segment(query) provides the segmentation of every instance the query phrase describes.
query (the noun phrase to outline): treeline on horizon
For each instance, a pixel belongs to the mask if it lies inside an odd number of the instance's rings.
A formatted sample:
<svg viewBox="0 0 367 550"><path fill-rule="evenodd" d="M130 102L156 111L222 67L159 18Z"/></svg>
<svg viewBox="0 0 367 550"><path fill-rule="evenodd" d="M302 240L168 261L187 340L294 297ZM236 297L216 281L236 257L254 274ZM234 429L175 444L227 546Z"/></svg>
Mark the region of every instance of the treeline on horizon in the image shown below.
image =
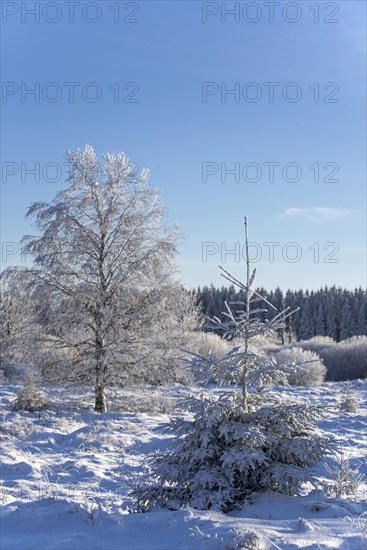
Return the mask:
<svg viewBox="0 0 367 550"><path fill-rule="evenodd" d="M288 318L285 330L280 336L284 343L296 340L307 340L316 336L323 336L331 338L338 342L356 335L367 335L367 298L366 291L360 287L352 291L333 286L314 291L302 290L288 290L284 293L279 287L269 292L262 288L255 290L277 308L276 312L264 300L253 303L255 308L267 310L259 314L260 320L270 319L279 312L288 307L292 310L300 309ZM194 290L197 304L205 316L210 318L217 317L224 321L225 302L245 302L245 291L232 286L218 288L212 285L200 287Z"/></svg>

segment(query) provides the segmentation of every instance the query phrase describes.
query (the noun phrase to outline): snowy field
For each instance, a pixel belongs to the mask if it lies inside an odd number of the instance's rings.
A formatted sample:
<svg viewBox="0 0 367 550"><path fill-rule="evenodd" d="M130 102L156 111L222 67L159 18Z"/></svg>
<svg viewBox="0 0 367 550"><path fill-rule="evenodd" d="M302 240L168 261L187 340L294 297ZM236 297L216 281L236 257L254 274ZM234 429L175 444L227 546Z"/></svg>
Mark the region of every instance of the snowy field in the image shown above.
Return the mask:
<svg viewBox="0 0 367 550"><path fill-rule="evenodd" d="M239 511L226 515L219 512L195 510L188 508L177 511L156 511L143 514L131 513L133 505L128 496L132 477L139 480L139 473L144 471L148 454L167 447L172 437L164 431L164 425L174 415L184 414L175 404L187 389L181 387L122 390L110 397L110 413L96 414L92 409L92 394L85 391L66 393L54 387L46 392L49 408L39 413L12 412L10 406L18 386L5 384L1 387L2 487L1 550L84 549L156 550L197 549L247 550L264 549L338 549L361 550L366 549L367 485L362 483L356 493L348 498L330 498L319 488L305 487L305 495L297 498L286 498L269 493L256 496ZM336 436L352 465L366 476L366 383L357 380L354 385L361 399L361 405L357 413L339 413L337 402L340 384L326 384L318 388L283 390L302 401L306 399L325 409L325 417L319 424L320 429ZM317 473L321 486L328 473L321 465Z"/></svg>

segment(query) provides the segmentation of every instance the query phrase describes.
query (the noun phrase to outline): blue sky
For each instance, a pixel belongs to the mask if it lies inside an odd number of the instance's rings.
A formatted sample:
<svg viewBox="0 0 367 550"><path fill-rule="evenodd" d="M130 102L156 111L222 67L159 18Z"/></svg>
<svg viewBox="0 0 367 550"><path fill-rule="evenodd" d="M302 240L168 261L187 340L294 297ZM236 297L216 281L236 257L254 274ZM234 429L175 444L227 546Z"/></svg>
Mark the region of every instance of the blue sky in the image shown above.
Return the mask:
<svg viewBox="0 0 367 550"><path fill-rule="evenodd" d="M28 206L36 200L50 200L65 184L52 165L63 163L63 151L92 143L97 152L124 151L132 161L151 170L151 184L161 191L170 221L180 223L184 238L177 261L179 279L187 286L224 283L219 274L218 263L240 278L245 271L240 255L243 245L243 216L248 215L257 284L272 288L314 288L334 284L351 288L366 284L365 228L366 186L365 79L365 3L361 1L318 2L319 22L315 22L315 1L281 2L274 4L274 22L269 22L269 6L263 2L226 2L227 7L238 9L237 19L223 10L221 2L178 1L106 2L74 2L74 23L67 2L2 2L2 228L2 267L22 261L10 244L33 230L23 217ZM40 181L26 171L39 162ZM70 82L74 82L74 102L70 100ZM26 90L38 87L39 93L26 95ZM274 168L274 181L270 181L270 167ZM268 101L271 88L274 92L274 101ZM93 102L94 93L100 93L100 100ZM34 16L25 10L40 9Z"/></svg>

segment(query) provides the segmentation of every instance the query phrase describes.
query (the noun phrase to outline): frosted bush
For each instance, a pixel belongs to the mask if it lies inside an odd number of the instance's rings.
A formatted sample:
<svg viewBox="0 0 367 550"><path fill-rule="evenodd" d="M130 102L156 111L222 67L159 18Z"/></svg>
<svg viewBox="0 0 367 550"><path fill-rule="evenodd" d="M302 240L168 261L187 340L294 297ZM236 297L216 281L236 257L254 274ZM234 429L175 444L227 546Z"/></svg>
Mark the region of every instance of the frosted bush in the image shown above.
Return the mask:
<svg viewBox="0 0 367 550"><path fill-rule="evenodd" d="M228 341L221 338L218 334L207 332L199 332L193 333L190 345L190 352L208 360L208 365L213 361L218 361L227 354L231 347ZM187 371L191 372L196 382L205 384L206 383L216 383L218 378L211 373L209 368L200 370L196 369L192 360L192 356L191 353L186 363L188 367Z"/></svg>
<svg viewBox="0 0 367 550"><path fill-rule="evenodd" d="M233 536L233 540L229 542L225 547L225 550L260 550L261 544L261 538L259 534L254 531L244 530L238 529L235 528L228 533Z"/></svg>
<svg viewBox="0 0 367 550"><path fill-rule="evenodd" d="M274 355L276 362L279 366L286 365L289 370L287 377L288 384L295 386L316 386L321 384L324 382L326 373L326 368L319 355L313 352L304 350L298 347L282 348L277 352Z"/></svg>
<svg viewBox="0 0 367 550"><path fill-rule="evenodd" d="M292 347L300 347L304 350L314 352L318 354L322 357L322 351L323 349L333 345L336 345L336 341L331 338L327 336L316 336L308 340L302 340L292 345Z"/></svg>
<svg viewBox="0 0 367 550"><path fill-rule="evenodd" d="M190 351L192 351L203 357L205 357L209 355L213 358L218 359L223 356L228 352L231 347L227 341L222 339L218 334L207 332L196 332L198 333L193 333L191 342L190 343Z"/></svg>
<svg viewBox="0 0 367 550"><path fill-rule="evenodd" d="M359 403L359 399L358 395L354 390L350 383L346 383L345 387L341 390L339 400L339 408L341 412L355 413L358 409Z"/></svg>
<svg viewBox="0 0 367 550"><path fill-rule="evenodd" d="M354 337L344 340L333 346L328 346L321 350L320 354L326 366L327 370L326 379L330 381L343 381L357 379L363 379L367 377L367 336L354 336Z"/></svg>
<svg viewBox="0 0 367 550"><path fill-rule="evenodd" d="M45 399L43 395L36 387L33 381L28 381L25 386L18 391L15 399L12 404L12 410L16 411L23 410L29 412L33 412L42 410L46 407L46 403Z"/></svg>
<svg viewBox="0 0 367 550"><path fill-rule="evenodd" d="M250 343L250 347L253 349L267 351L271 349L275 349L279 347L279 343L278 343L276 338L272 335L271 336L265 335L258 335L252 339Z"/></svg>

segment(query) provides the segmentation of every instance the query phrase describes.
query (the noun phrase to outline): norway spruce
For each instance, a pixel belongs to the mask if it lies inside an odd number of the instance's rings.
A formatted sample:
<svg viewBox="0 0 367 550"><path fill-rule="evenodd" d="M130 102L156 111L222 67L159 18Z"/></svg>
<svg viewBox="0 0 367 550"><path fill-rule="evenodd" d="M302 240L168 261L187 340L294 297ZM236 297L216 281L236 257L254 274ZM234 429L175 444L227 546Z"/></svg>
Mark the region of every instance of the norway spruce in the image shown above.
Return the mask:
<svg viewBox="0 0 367 550"><path fill-rule="evenodd" d="M192 414L190 418L177 418L171 422L170 428L175 435L174 443L164 452L156 454L152 459L150 481L132 492L142 511L158 506L175 509L186 504L198 509L215 509L227 512L239 506L254 492L272 491L288 495L297 495L303 482L312 479L312 467L334 448L332 441L320 435L316 430L317 408L306 403L293 402L283 397L268 393L274 383L285 383L290 369L298 368L294 362L284 365L277 364L273 357L261 352L254 343L259 336L275 333L284 327L286 319L293 313L288 309L275 313L271 320L260 321L261 311L253 303L267 301L265 297L252 290L256 271L251 272L248 252L249 246L247 222L245 217L246 283L242 283L222 268L222 275L244 292L245 302L225 303L225 322L216 318L209 320L210 328L217 328L226 340L234 343L231 350L221 358L203 357L192 353L194 367L209 372L221 383L232 383L231 389L223 390L215 396L188 396L187 407Z"/></svg>

